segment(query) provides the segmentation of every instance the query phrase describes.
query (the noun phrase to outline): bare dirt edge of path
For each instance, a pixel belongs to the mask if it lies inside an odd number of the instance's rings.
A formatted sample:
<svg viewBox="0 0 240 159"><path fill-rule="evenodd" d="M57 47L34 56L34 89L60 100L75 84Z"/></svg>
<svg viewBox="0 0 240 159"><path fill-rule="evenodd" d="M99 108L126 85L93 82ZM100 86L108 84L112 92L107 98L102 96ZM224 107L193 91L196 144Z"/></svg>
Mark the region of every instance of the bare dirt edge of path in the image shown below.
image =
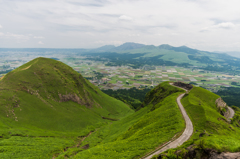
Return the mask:
<svg viewBox="0 0 240 159"><path fill-rule="evenodd" d="M156 150L149 154L149 156L145 157L145 156L140 159L150 159L155 155L157 155L169 149L174 148L175 148L181 145L185 142L192 136L193 130L193 125L183 106L180 101L185 94L184 92L183 94L179 95L177 99L177 101L179 108L180 109L182 114L185 121L185 124L186 126L184 131L179 138L178 138L173 141L171 140L160 147L163 147L159 150ZM185 91L189 91L183 88L179 87L178 87L179 88L184 89ZM175 86L172 83L169 83L173 86Z"/></svg>
<svg viewBox="0 0 240 159"><path fill-rule="evenodd" d="M148 153L139 159L144 159L156 152L160 150L172 142L178 138L183 134L184 130L174 135L174 137L170 140L164 143L151 152Z"/></svg>

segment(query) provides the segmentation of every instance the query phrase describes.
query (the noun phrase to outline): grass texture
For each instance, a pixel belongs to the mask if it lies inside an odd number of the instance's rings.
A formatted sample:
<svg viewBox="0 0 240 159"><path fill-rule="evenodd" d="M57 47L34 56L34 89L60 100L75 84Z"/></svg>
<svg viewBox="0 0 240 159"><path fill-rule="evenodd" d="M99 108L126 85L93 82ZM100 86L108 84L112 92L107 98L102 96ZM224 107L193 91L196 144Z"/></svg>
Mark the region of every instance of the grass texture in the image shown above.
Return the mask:
<svg viewBox="0 0 240 159"><path fill-rule="evenodd" d="M110 121L101 117L120 119L134 112L126 104L103 93L96 87L86 80L78 73L68 66L56 60L44 58L37 58L7 74L0 82L0 158L51 158L55 154L63 151L67 147L74 146L81 138L97 128L109 123Z"/></svg>

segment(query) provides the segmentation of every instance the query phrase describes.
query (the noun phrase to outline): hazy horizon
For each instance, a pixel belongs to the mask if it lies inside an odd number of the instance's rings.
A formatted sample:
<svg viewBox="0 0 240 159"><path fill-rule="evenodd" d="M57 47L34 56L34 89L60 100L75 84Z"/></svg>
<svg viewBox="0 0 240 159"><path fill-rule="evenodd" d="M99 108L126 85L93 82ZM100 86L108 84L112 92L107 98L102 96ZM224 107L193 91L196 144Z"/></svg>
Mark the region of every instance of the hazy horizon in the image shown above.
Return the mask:
<svg viewBox="0 0 240 159"><path fill-rule="evenodd" d="M59 48L51 47L53 48L49 47L22 47L24 48L17 47L19 48L15 47L10 48L4 47L0 47L0 49L84 49L88 50L89 48L89 50L93 49L97 49L105 46L110 46L111 44L107 45L103 45L98 47L86 48L79 48L81 47L77 48L78 47L74 48L75 47L70 48L58 47ZM219 53L226 53L232 56L240 58L240 51L221 51L215 50L217 51L210 51L208 52ZM120 45L111 45L117 47L122 45L126 43L136 43L134 42L126 42ZM152 45L156 47L157 47L161 45L168 45L170 44L161 44L159 45ZM170 45L172 46L175 47L179 47L184 46L186 45L176 46ZM197 49L198 50L200 49L194 48L189 47L189 48L193 49ZM207 50L200 50L201 51L209 51ZM139 43L138 43L136 44L141 44ZM186 47L188 47L187 45Z"/></svg>

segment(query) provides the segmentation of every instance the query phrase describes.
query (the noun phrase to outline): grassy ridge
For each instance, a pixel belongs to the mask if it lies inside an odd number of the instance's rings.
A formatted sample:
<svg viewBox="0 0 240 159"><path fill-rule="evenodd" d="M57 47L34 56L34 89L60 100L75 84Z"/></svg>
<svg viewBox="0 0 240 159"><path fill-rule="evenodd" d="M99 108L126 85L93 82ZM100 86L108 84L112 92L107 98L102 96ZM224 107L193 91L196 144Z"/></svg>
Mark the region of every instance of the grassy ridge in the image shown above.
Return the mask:
<svg viewBox="0 0 240 159"><path fill-rule="evenodd" d="M156 92L160 91L157 96L161 99L161 102L155 102L157 97L150 93L146 96L147 101L149 101L146 106L135 113L124 118L118 121L114 122L99 129L90 136L84 140L81 146L89 144L90 148L87 150L82 151L77 153L73 158L103 158L101 159L110 158L136 158L141 156L153 150L160 145L170 140L175 134L180 133L184 129L185 125L180 111L176 102L176 98L183 92L183 90L172 86L167 83L169 82L165 82L154 88L152 92ZM68 151L72 151L70 148L69 150L61 154L59 158L62 158L68 154ZM162 89L167 90L161 92ZM164 96L166 98L161 98ZM154 107L156 109L151 109Z"/></svg>
<svg viewBox="0 0 240 159"><path fill-rule="evenodd" d="M181 101L192 121L194 126L194 131L193 135L189 141L183 146L186 146L191 144L195 144L197 145L201 144L205 148L211 148L215 149L219 151L226 151L235 152L240 151L240 136L239 138L240 131L239 127L236 125L236 121L231 124L229 124L225 118L218 112L215 102L219 96L204 89L198 87L194 87L187 96L184 97ZM237 120L237 124L240 121L236 117L233 119ZM203 137L198 137L202 133Z"/></svg>
<svg viewBox="0 0 240 159"><path fill-rule="evenodd" d="M33 158L33 156L45 156L42 158L51 158L55 153L62 152L64 148L74 145L81 137L86 135L91 131L108 123L110 121L102 119L102 116L109 118L120 119L134 112L126 105L122 102L110 97L103 93L70 67L58 61L52 59L42 58L37 58L9 73L0 81L0 143L2 150L0 154L0 158L22 158L22 156ZM17 145L11 141L16 139ZM43 145L47 145L45 149Z"/></svg>

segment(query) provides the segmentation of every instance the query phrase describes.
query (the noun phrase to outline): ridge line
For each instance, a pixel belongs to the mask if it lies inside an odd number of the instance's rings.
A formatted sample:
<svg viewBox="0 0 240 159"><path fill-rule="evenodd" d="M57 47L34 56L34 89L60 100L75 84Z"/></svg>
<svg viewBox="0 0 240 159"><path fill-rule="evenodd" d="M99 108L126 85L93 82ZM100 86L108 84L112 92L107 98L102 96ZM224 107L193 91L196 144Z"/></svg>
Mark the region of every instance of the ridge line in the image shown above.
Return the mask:
<svg viewBox="0 0 240 159"><path fill-rule="evenodd" d="M186 126L184 131L181 135L181 136L176 139L177 140L171 141L172 140L168 141L165 145L162 145L165 147L163 147L159 150L146 157L141 158L144 159L150 159L155 155L157 155L169 149L174 148L175 148L181 145L188 140L191 136L193 132L193 125L186 111L181 103L181 99L183 98L186 93L183 93L178 96L176 100L180 110L182 114L185 121L185 126ZM178 87L179 88L184 89L185 91L189 91L183 88L179 87ZM173 86L174 86L174 85L170 83L169 84Z"/></svg>

